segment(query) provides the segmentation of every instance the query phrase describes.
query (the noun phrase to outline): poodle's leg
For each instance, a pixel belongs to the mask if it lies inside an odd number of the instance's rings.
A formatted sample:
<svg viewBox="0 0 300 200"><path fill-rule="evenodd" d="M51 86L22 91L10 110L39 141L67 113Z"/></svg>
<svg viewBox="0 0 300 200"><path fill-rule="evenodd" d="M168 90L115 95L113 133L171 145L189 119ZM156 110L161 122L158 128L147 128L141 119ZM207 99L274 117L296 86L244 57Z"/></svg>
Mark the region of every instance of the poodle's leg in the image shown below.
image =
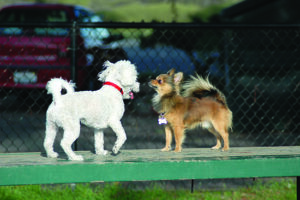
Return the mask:
<svg viewBox="0 0 300 200"><path fill-rule="evenodd" d="M83 160L83 157L80 155L76 155L73 151L71 147L71 146L75 140L79 137L80 131L80 123L78 122L74 122L76 123L69 123L72 124L72 127L64 127L64 135L62 140L61 141L61 146L67 155L70 161L71 160Z"/></svg>
<svg viewBox="0 0 300 200"><path fill-rule="evenodd" d="M104 148L104 134L102 130L103 129L95 129L94 134L95 132L95 151L97 155L106 155L107 153L106 149L105 151Z"/></svg>
<svg viewBox="0 0 300 200"><path fill-rule="evenodd" d="M54 158L58 157L58 154L53 150L53 146L57 131L57 127L55 123L47 120L46 125L46 130L45 134L44 145L43 143L47 156L47 157Z"/></svg>
<svg viewBox="0 0 300 200"><path fill-rule="evenodd" d="M122 146L126 140L127 139L126 134L122 125L120 121L116 120L117 121L114 121L109 125L116 134L117 135L117 139L114 146L112 150L114 154L116 154L120 151L119 150Z"/></svg>

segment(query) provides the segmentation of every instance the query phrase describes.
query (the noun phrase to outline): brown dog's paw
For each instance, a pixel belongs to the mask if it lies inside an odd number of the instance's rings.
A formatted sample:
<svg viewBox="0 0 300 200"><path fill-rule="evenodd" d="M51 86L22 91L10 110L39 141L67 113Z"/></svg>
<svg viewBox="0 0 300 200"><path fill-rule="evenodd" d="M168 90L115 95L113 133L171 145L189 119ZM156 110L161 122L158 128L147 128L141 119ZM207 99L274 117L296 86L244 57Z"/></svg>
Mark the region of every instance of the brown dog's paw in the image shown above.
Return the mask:
<svg viewBox="0 0 300 200"><path fill-rule="evenodd" d="M171 150L171 148L169 147L165 147L161 149L162 152L166 152Z"/></svg>
<svg viewBox="0 0 300 200"><path fill-rule="evenodd" d="M182 148L175 148L174 152L178 153L182 151Z"/></svg>
<svg viewBox="0 0 300 200"><path fill-rule="evenodd" d="M226 147L222 148L222 151L228 151L229 149L229 147L225 148Z"/></svg>
<svg viewBox="0 0 300 200"><path fill-rule="evenodd" d="M213 150L217 150L221 148L222 147L217 145L210 148Z"/></svg>

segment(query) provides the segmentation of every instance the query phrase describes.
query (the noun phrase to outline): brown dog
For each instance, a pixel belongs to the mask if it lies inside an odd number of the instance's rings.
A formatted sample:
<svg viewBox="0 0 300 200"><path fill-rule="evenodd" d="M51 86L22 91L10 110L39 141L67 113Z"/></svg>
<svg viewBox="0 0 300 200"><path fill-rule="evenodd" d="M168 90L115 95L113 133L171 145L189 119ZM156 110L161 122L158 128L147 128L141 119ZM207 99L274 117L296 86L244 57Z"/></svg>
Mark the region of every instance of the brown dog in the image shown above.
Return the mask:
<svg viewBox="0 0 300 200"><path fill-rule="evenodd" d="M216 145L211 149L218 149L222 147L221 140L222 138L224 143L223 151L228 150L229 148L229 135L228 131L232 126L232 113L227 105L225 96L215 87L209 82L208 78L204 79L198 75L195 77L192 76L190 81L189 81L182 85L184 91L182 96L180 93L180 88L183 77L183 73L181 72L175 74L175 70L173 69L166 74L161 74L154 80L150 81L149 85L156 90L157 94L153 98L152 102L155 110L160 114L159 123L165 124L166 144L162 151L171 151L172 133L174 134L176 145L175 152L181 152L183 143L185 130L194 128L200 126L209 130L216 137L217 141Z"/></svg>

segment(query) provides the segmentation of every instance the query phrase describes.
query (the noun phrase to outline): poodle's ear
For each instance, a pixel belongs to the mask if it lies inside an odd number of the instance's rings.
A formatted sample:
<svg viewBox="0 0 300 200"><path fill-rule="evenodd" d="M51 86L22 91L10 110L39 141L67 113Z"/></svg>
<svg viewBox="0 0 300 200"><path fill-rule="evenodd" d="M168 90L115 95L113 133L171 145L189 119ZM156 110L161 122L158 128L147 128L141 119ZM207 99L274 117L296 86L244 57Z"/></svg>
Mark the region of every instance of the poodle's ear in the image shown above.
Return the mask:
<svg viewBox="0 0 300 200"><path fill-rule="evenodd" d="M183 73L181 72L179 72L175 74L174 77L174 83L178 85L179 84L180 84L183 79Z"/></svg>
<svg viewBox="0 0 300 200"><path fill-rule="evenodd" d="M104 68L105 69L98 74L99 80L100 81L104 82L107 76L112 70L114 64L109 61L105 61L107 62L104 62L103 66Z"/></svg>
<svg viewBox="0 0 300 200"><path fill-rule="evenodd" d="M173 68L171 69L166 73L170 76L173 76L175 72L175 69Z"/></svg>

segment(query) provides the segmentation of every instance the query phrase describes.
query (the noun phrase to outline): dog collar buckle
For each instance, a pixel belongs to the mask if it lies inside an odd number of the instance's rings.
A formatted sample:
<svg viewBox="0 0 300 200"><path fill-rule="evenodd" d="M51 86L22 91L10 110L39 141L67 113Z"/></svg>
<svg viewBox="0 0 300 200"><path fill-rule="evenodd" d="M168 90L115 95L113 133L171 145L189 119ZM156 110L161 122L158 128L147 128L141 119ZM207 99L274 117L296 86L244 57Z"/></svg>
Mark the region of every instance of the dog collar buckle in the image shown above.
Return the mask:
<svg viewBox="0 0 300 200"><path fill-rule="evenodd" d="M115 88L123 95L123 93L124 93L122 88L115 84L111 82L104 82L103 85L109 85L114 87Z"/></svg>

